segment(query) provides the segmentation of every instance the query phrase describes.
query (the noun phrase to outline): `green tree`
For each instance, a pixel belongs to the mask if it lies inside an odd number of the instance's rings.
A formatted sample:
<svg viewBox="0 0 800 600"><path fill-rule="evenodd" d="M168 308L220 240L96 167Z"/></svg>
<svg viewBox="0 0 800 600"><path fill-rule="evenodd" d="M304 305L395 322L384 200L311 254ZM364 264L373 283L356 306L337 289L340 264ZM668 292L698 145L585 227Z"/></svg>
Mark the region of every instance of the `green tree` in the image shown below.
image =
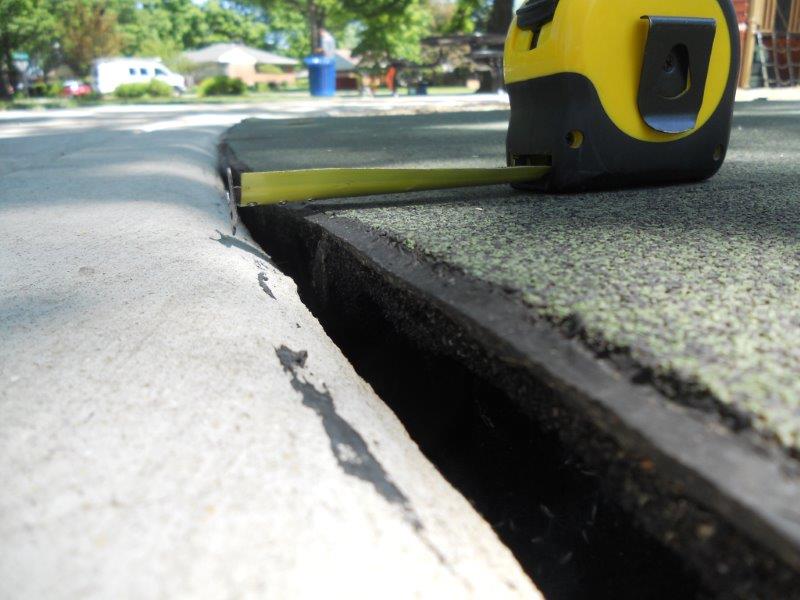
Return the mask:
<svg viewBox="0 0 800 600"><path fill-rule="evenodd" d="M513 17L515 3L514 0L430 0L435 4L442 4L450 7L453 16L445 27L440 28L441 33L469 33L477 31L502 34L506 33Z"/></svg>
<svg viewBox="0 0 800 600"><path fill-rule="evenodd" d="M392 58L420 59L419 41L427 35L438 34L470 33L476 31L505 32L512 17L513 0L249 0L250 4L261 6L266 10L270 31L268 41L270 47L283 50L295 56L306 55L319 46L319 28L326 27L339 41L350 32L355 32L355 52L382 61Z"/></svg>
<svg viewBox="0 0 800 600"><path fill-rule="evenodd" d="M284 5L277 4L267 13L268 31L266 41L267 49L273 50L299 58L307 56L311 53L312 47L307 31L308 23L304 15ZM331 28L337 38L341 39L341 33L335 26Z"/></svg>
<svg viewBox="0 0 800 600"><path fill-rule="evenodd" d="M18 80L18 73L13 61L13 52L27 52L32 58L52 52L52 47L56 40L54 19L49 13L46 0L0 0L0 95L7 98L16 87Z"/></svg>
<svg viewBox="0 0 800 600"><path fill-rule="evenodd" d="M188 0L183 7L167 0L115 0L122 41L122 53L126 55L155 56L169 58L180 52L183 48L180 39L180 32L176 30L172 17L182 8L187 12L196 7Z"/></svg>
<svg viewBox="0 0 800 600"><path fill-rule="evenodd" d="M458 0L449 4L454 6L452 17L441 32L447 34L464 33L471 33L475 31L485 31L487 22L492 8L492 4L491 0Z"/></svg>
<svg viewBox="0 0 800 600"><path fill-rule="evenodd" d="M347 23L354 22L362 23L365 30L369 28L369 23L377 21L385 25L385 20L403 16L406 10L415 0L250 0L251 4L258 5L264 8L270 16L276 15L280 20L290 12L304 17L306 22L305 31L309 41L309 49L320 48L320 28L326 28L341 33Z"/></svg>
<svg viewBox="0 0 800 600"><path fill-rule="evenodd" d="M252 46L265 48L268 30L266 18L260 9L235 3L210 0L200 6L189 0L113 0L116 5L123 41L122 50L124 54L158 56L166 60L174 59L181 51L200 47L219 42L237 41Z"/></svg>
<svg viewBox="0 0 800 600"><path fill-rule="evenodd" d="M53 0L53 12L58 18L58 33L64 62L77 74L83 76L88 75L93 60L100 57L117 55L122 47L122 38L119 31L116 12L110 8L108 0Z"/></svg>
<svg viewBox="0 0 800 600"><path fill-rule="evenodd" d="M162 22L158 30L159 38L166 41L177 51L201 46L208 33L207 18L205 12L210 3L201 8L190 0L161 0L142 7L151 24L154 19L158 19ZM214 2L214 7L218 9L218 4Z"/></svg>
<svg viewBox="0 0 800 600"><path fill-rule="evenodd" d="M353 50L355 54L363 56L368 62L376 63L387 62L393 59L404 59L416 62L421 61L421 39L431 33L434 25L434 17L426 0L413 0L402 13L394 15L390 14L381 14L364 21L359 42Z"/></svg>
<svg viewBox="0 0 800 600"><path fill-rule="evenodd" d="M184 37L184 47L193 48L217 42L237 41L253 47L265 47L268 29L262 12L233 5L229 7L222 6L218 0L209 0L202 8L202 35L197 35L197 29L187 31Z"/></svg>

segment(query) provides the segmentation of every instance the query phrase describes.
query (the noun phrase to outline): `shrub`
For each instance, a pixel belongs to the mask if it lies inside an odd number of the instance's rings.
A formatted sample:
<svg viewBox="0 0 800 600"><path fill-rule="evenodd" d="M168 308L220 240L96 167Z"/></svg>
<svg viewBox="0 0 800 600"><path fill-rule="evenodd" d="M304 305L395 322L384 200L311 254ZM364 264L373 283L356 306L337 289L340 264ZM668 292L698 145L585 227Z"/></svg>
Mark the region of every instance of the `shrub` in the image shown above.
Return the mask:
<svg viewBox="0 0 800 600"><path fill-rule="evenodd" d="M154 79L147 85L147 94L152 97L171 97L173 94L173 90L171 86L163 81Z"/></svg>
<svg viewBox="0 0 800 600"><path fill-rule="evenodd" d="M128 99L144 97L148 92L149 84L143 83L130 83L126 84L122 84L116 88L114 94L119 98Z"/></svg>
<svg viewBox="0 0 800 600"><path fill-rule="evenodd" d="M38 83L38 82L31 85L29 89L29 93L31 97L45 97L47 90L47 85L43 83Z"/></svg>
<svg viewBox="0 0 800 600"><path fill-rule="evenodd" d="M250 89L254 91L261 93L265 93L278 91L283 88L284 89L288 87L288 84L285 82L275 83L277 82L260 82Z"/></svg>
<svg viewBox="0 0 800 600"><path fill-rule="evenodd" d="M45 93L46 97L52 98L56 98L61 96L63 88L63 84L59 82L56 82L48 84L47 89Z"/></svg>
<svg viewBox="0 0 800 600"><path fill-rule="evenodd" d="M93 91L88 94L80 96L75 99L80 103L94 103L102 100L103 96L100 92Z"/></svg>
<svg viewBox="0 0 800 600"><path fill-rule="evenodd" d="M246 85L242 80L223 76L215 76L202 81L199 87L199 92L201 96L220 96L229 95L234 96L243 95L246 90Z"/></svg>
<svg viewBox="0 0 800 600"><path fill-rule="evenodd" d="M56 98L61 96L62 88L63 87L61 83L50 83L38 82L31 85L29 89L29 93L31 97L42 98Z"/></svg>
<svg viewBox="0 0 800 600"><path fill-rule="evenodd" d="M29 95L32 97L45 97L47 90L47 85L43 83L34 83L29 88Z"/></svg>
<svg viewBox="0 0 800 600"><path fill-rule="evenodd" d="M117 87L114 93L118 98L125 99L135 99L142 98L146 96L156 98L170 97L173 93L172 87L168 84L159 80L154 79L147 83L135 83L123 84Z"/></svg>

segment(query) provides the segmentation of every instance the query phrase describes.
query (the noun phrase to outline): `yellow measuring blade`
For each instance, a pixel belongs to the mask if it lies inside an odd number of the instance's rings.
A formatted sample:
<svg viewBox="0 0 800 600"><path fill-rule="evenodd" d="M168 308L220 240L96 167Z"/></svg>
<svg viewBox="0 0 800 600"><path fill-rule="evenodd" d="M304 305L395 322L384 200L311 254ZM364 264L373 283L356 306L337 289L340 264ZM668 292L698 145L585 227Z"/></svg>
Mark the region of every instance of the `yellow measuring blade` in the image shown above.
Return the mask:
<svg viewBox="0 0 800 600"><path fill-rule="evenodd" d="M376 168L341 168L242 173L240 206L263 205L321 199L348 197L501 184L525 183L541 179L551 168L546 166L526 166L522 167L490 168L414 169Z"/></svg>

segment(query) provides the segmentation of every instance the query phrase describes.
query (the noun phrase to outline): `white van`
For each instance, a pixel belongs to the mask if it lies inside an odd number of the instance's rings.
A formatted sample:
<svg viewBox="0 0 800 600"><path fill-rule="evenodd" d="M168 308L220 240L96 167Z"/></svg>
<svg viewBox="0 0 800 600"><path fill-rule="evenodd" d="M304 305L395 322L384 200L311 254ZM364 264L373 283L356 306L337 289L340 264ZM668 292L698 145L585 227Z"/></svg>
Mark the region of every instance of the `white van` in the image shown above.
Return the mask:
<svg viewBox="0 0 800 600"><path fill-rule="evenodd" d="M171 72L159 59L135 58L111 58L94 60L92 72L93 88L101 94L112 94L121 84L138 83L148 83L154 79L162 81L169 85L177 92L181 93L186 91L185 77Z"/></svg>

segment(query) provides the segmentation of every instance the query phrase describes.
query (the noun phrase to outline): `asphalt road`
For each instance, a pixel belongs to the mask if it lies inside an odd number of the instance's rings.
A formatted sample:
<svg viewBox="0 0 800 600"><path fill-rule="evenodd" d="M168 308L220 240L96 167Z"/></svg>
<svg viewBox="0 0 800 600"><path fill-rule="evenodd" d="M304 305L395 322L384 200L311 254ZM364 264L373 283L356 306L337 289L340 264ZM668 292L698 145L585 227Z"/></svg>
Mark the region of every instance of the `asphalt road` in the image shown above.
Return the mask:
<svg viewBox="0 0 800 600"><path fill-rule="evenodd" d="M385 234L422 256L521 295L532 316L549 319L571 334L579 333L593 349L628 355L665 393L685 402L714 405L740 425L750 424L768 439L776 439L792 453L800 450L800 128L800 102L758 102L738 104L728 160L714 180L692 185L566 196L517 193L505 187L427 192L400 196L324 202L331 214L352 219ZM507 112L284 122L251 121L228 132L238 156L252 171L335 166L502 166Z"/></svg>

